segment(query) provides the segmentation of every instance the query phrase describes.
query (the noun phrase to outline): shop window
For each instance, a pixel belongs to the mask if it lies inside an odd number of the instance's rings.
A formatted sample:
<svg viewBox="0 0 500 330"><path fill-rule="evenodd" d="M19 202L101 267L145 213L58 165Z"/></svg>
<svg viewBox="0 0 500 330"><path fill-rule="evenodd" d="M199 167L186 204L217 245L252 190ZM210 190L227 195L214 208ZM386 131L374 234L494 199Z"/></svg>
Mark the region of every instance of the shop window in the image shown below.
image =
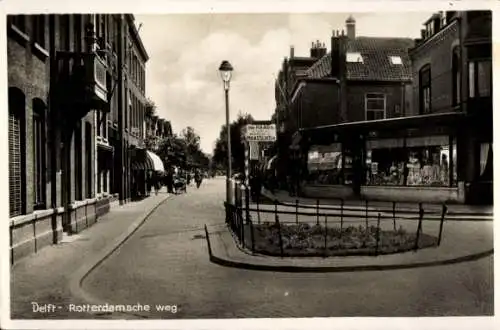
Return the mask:
<svg viewBox="0 0 500 330"><path fill-rule="evenodd" d="M420 88L419 93L420 114L426 114L431 112L431 70L430 65L427 65L419 71L419 84Z"/></svg>
<svg viewBox="0 0 500 330"><path fill-rule="evenodd" d="M385 94L381 93L369 93L365 95L365 104L366 120L370 120L385 119L386 115L386 99Z"/></svg>
<svg viewBox="0 0 500 330"><path fill-rule="evenodd" d="M408 138L404 147L404 139L388 139L382 143L373 143L381 141L371 141L371 144L367 143L366 164L366 182L368 185L421 186L450 187L450 178L455 186L457 177L456 170L456 143L450 144L449 136L430 136L432 137L412 138ZM454 171L451 175L449 171Z"/></svg>
<svg viewBox="0 0 500 330"><path fill-rule="evenodd" d="M61 15L59 21L59 31L58 31L60 35L60 50L69 50L70 38L69 32L70 28L70 22L69 15Z"/></svg>
<svg viewBox="0 0 500 330"><path fill-rule="evenodd" d="M340 144L334 144L330 146L320 146L312 147L308 154L307 165L308 174L307 181L313 184L321 184L338 185L343 184L342 157L341 148Z"/></svg>
<svg viewBox="0 0 500 330"><path fill-rule="evenodd" d="M45 209L46 205L46 149L46 134L45 125L46 121L45 118L46 114L45 113L46 107L42 100L34 99L33 104L33 154L34 164L33 162L34 170L34 209Z"/></svg>
<svg viewBox="0 0 500 330"><path fill-rule="evenodd" d="M461 74L460 70L461 66L460 61L459 47L455 47L453 51L452 63L452 67L453 75L452 73L453 99L453 106L460 105L461 101Z"/></svg>
<svg viewBox="0 0 500 330"><path fill-rule="evenodd" d="M35 42L43 48L45 48L45 36L46 16L44 15L33 15L32 18L32 29L33 29L32 33L34 41Z"/></svg>
<svg viewBox="0 0 500 330"><path fill-rule="evenodd" d="M82 34L82 16L78 14L73 16L74 32L74 37L75 51L79 53L82 49L82 39L83 41Z"/></svg>
<svg viewBox="0 0 500 330"><path fill-rule="evenodd" d="M487 97L491 96L492 75L492 71L491 60L481 60L479 61L469 62L469 98L482 97Z"/></svg>

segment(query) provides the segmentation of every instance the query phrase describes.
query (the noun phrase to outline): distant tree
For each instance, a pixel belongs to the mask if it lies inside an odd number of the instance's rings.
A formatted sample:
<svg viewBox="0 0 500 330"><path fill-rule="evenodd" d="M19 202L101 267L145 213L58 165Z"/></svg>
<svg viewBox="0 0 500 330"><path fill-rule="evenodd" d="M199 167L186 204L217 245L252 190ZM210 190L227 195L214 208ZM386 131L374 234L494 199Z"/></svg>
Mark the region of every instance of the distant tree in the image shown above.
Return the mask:
<svg viewBox="0 0 500 330"><path fill-rule="evenodd" d="M187 162L187 146L183 138L177 136L177 135L173 135L167 137L160 141L159 146L157 151L159 156L164 162L168 166L174 166L185 167Z"/></svg>
<svg viewBox="0 0 500 330"><path fill-rule="evenodd" d="M235 121L230 124L230 132L232 160L232 168L234 172L244 172L244 155L245 151L242 139L242 129L244 126L253 122L253 117L249 114L240 113ZM213 159L214 167L227 168L228 163L227 156L227 125L223 125L222 127L213 152Z"/></svg>
<svg viewBox="0 0 500 330"><path fill-rule="evenodd" d="M156 105L152 100L148 98L145 105L145 117L150 119L154 116L156 115L157 106Z"/></svg>

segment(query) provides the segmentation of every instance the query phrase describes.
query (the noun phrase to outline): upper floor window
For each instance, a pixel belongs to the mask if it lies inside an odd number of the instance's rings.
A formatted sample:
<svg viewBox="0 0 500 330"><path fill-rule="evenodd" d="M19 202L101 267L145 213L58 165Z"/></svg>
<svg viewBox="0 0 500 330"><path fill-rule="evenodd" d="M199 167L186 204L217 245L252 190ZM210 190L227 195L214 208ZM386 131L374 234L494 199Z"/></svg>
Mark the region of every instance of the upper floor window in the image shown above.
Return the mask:
<svg viewBox="0 0 500 330"><path fill-rule="evenodd" d="M363 58L361 54L362 53L356 52L348 52L346 55L346 61L352 63L363 63Z"/></svg>
<svg viewBox="0 0 500 330"><path fill-rule="evenodd" d="M402 65L402 60L400 56L390 56L389 59L390 57L391 64L396 65Z"/></svg>
<svg viewBox="0 0 500 330"><path fill-rule="evenodd" d="M33 31L32 32L33 38L36 43L42 47L45 47L45 30L46 22L45 15L33 15L32 18L33 25L32 27Z"/></svg>
<svg viewBox="0 0 500 330"><path fill-rule="evenodd" d="M44 209L46 205L45 204L46 188L45 184L46 170L46 142L45 119L45 106L42 100L36 99L33 102L33 147L34 173L33 177L34 181L34 209Z"/></svg>
<svg viewBox="0 0 500 330"><path fill-rule="evenodd" d="M366 120L371 120L384 119L386 116L386 98L385 94L381 93L367 93L365 96L365 104Z"/></svg>
<svg viewBox="0 0 500 330"><path fill-rule="evenodd" d="M419 93L420 115L421 114L431 113L431 69L429 64L420 70L419 75L419 84L420 88Z"/></svg>
<svg viewBox="0 0 500 330"><path fill-rule="evenodd" d="M492 68L490 58L485 60L481 60L473 61L469 62L469 98L482 97L486 97L491 96L492 74Z"/></svg>
<svg viewBox="0 0 500 330"><path fill-rule="evenodd" d="M460 58L459 49L460 48L456 47L453 51L452 64L452 73L453 71L452 78L453 94L453 98L452 102L454 106L460 104L461 102L461 71Z"/></svg>

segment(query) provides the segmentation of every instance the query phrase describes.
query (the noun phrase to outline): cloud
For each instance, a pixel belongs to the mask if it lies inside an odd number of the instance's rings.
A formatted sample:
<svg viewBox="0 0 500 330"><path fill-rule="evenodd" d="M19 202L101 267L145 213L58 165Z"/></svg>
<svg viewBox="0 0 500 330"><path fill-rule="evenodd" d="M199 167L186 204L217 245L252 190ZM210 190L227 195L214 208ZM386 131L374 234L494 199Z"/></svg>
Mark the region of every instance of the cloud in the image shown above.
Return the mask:
<svg viewBox="0 0 500 330"><path fill-rule="evenodd" d="M308 56L311 42L317 40L325 43L330 49L330 38L333 29L342 29L348 14L344 13L332 14L289 14L181 15L150 15L138 16L137 20L144 23L140 33L150 57L147 67L147 95L157 103L159 116L171 121L175 132L179 132L187 126L192 126L201 137L201 146L205 152L212 152L214 140L218 137L221 127L225 122L224 94L218 68L222 60L229 60L234 68L230 94L230 114L232 121L240 111L252 114L255 119L269 120L275 108L274 82L284 57L289 56L290 45L294 45L296 56ZM361 13L355 15L357 20L357 32L362 35L369 35L415 37L419 34L420 25L427 17L428 13L385 14Z"/></svg>

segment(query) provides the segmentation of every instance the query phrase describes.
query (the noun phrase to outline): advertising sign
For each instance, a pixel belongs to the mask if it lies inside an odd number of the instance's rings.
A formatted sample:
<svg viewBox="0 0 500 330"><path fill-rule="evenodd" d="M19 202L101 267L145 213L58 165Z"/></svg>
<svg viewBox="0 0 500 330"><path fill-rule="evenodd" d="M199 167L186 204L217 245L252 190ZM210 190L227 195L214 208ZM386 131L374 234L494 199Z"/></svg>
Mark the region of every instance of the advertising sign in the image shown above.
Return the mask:
<svg viewBox="0 0 500 330"><path fill-rule="evenodd" d="M266 142L274 142L276 139L276 128L275 124L265 125L258 125L250 124L245 126L244 132L244 136L247 141Z"/></svg>

